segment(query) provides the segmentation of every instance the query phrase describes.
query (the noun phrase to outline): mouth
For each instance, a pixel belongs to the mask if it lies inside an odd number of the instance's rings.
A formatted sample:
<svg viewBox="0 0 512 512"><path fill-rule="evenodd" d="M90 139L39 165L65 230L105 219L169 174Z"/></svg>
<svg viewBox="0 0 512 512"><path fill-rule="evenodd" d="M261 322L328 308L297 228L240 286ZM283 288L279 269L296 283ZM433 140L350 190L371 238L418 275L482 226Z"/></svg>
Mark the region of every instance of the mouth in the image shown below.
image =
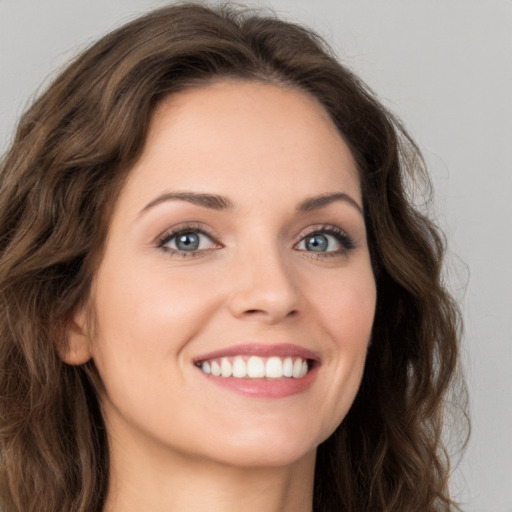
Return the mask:
<svg viewBox="0 0 512 512"><path fill-rule="evenodd" d="M280 379L287 378L298 379L304 377L313 366L315 362L301 357L281 357L277 356L263 357L254 355L250 356L242 355L237 355L233 357L223 357L197 361L195 364L203 373L217 377L245 379Z"/></svg>
<svg viewBox="0 0 512 512"><path fill-rule="evenodd" d="M284 397L302 392L311 386L315 379L320 362L320 358L314 353L301 347L287 344L275 345L247 344L227 348L194 359L194 365L212 382L228 389L247 395L269 398Z"/></svg>

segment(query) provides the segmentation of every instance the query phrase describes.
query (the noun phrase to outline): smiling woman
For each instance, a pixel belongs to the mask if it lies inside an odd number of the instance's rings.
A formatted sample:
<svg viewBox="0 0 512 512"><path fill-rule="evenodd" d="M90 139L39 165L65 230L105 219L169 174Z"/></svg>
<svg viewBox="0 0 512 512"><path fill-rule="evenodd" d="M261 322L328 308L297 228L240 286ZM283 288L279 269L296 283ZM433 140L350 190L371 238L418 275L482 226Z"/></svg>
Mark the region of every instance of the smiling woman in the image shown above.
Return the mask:
<svg viewBox="0 0 512 512"><path fill-rule="evenodd" d="M71 364L95 363L104 389L99 397L103 415L113 434L109 449L115 457L123 448L150 440L156 452L193 456L201 466L207 460L232 467L287 467L310 464L316 447L331 434L346 415L359 386L373 321L376 293L361 206L354 206L362 201L356 165L346 144L320 105L301 91L257 82L229 81L181 92L163 100L154 113L144 149L120 193L109 227L109 234L90 294L95 327L91 336L82 321L62 357ZM119 488L125 481L120 468L142 466L132 450L117 468ZM152 482L160 474L150 458L142 474ZM352 199L324 201L327 193L339 190Z"/></svg>
<svg viewBox="0 0 512 512"><path fill-rule="evenodd" d="M0 194L1 243L0 448L0 502L5 512L231 511L455 511L448 492L448 464L441 438L443 400L457 367L458 311L441 284L442 244L434 226L414 209L404 191L404 182L422 171L418 151L397 122L373 98L363 85L333 58L318 37L302 27L239 10L182 4L153 12L106 36L69 66L22 118L13 147L3 161Z"/></svg>

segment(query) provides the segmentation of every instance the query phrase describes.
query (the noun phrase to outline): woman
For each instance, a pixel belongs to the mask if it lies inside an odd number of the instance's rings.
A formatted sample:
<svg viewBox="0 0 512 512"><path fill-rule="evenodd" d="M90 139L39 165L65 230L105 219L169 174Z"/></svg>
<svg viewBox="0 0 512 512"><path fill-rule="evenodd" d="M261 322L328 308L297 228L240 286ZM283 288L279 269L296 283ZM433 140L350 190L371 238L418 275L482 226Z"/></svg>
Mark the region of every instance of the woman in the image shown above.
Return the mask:
<svg viewBox="0 0 512 512"><path fill-rule="evenodd" d="M231 9L182 4L157 10L109 34L75 60L23 116L13 145L2 163L0 214L2 226L0 271L1 305L1 504L5 512L173 510L410 511L456 510L448 491L448 461L441 437L445 398L457 366L459 312L441 283L443 244L436 228L414 208L407 196L408 181L424 178L420 154L398 122L377 102L361 82L335 60L318 37L300 26Z"/></svg>

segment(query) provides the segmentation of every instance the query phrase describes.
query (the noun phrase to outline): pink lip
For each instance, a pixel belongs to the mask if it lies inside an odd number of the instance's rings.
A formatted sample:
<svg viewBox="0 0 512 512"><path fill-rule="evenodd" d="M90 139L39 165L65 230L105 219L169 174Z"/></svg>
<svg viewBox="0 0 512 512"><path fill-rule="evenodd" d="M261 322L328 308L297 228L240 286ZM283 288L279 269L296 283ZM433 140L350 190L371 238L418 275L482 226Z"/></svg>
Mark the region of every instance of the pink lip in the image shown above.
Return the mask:
<svg viewBox="0 0 512 512"><path fill-rule="evenodd" d="M318 372L318 367L314 367L303 377L298 379L292 378L287 378L274 380L256 379L248 379L229 377L217 377L203 373L199 368L198 370L206 378L212 383L231 391L251 397L266 398L282 398L301 393L310 388L314 381Z"/></svg>
<svg viewBox="0 0 512 512"><path fill-rule="evenodd" d="M238 355L269 357L273 356L284 357L299 357L319 362L320 360L319 356L310 350L291 344L278 344L270 345L251 343L247 343L228 347L202 355L193 359L195 363L202 361L224 357L232 357Z"/></svg>
<svg viewBox="0 0 512 512"><path fill-rule="evenodd" d="M320 366L320 359L318 355L308 349L290 344L267 345L257 344L244 344L218 350L195 358L195 363L206 360L239 355L267 357L273 356L284 357L299 357L313 361L313 366L303 378L263 379L249 379L229 377L218 377L204 373L198 368L202 375L212 383L231 391L251 397L266 398L282 398L304 392L311 387L315 380Z"/></svg>

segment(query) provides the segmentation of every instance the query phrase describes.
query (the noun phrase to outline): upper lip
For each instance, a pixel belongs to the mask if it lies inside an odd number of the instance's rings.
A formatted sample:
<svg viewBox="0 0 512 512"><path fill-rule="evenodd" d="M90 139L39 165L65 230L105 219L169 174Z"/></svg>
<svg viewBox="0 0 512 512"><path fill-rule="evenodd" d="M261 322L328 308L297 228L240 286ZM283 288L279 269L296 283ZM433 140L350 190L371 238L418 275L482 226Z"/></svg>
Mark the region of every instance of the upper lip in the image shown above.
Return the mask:
<svg viewBox="0 0 512 512"><path fill-rule="evenodd" d="M231 357L240 355L251 356L270 357L274 356L281 357L299 357L319 362L320 358L315 352L297 345L284 343L278 344L245 343L231 346L213 351L194 358L194 364L202 361L224 357Z"/></svg>

